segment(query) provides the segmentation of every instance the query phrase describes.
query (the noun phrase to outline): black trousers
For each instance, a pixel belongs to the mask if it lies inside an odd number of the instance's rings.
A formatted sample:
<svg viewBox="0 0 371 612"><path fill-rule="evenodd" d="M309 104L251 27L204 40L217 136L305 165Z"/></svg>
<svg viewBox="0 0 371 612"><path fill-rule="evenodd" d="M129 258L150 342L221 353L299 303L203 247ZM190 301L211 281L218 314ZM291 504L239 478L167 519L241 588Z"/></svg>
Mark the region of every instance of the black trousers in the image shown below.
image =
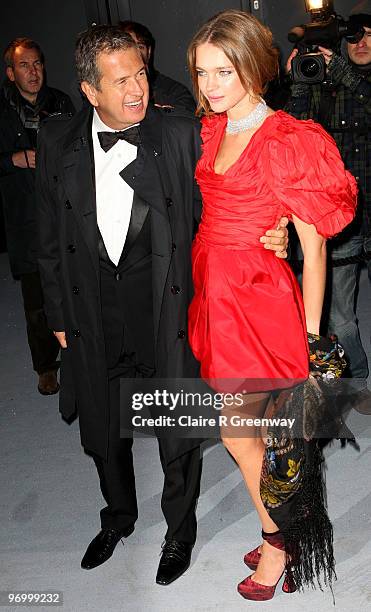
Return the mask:
<svg viewBox="0 0 371 612"><path fill-rule="evenodd" d="M102 528L114 528L122 531L133 526L138 516L134 469L132 452L133 438L120 438L120 377L134 378L137 374L136 369L131 357L124 356L119 366L109 370L109 390L110 396L109 409L110 413L109 438L109 447L107 461L93 455L99 476L101 490L107 505L100 513ZM167 540L172 538L191 544L195 543L197 527L195 511L200 488L201 468L201 460L199 447L187 453L169 464L164 463L162 450L166 443L166 439L159 440L160 457L164 474L164 485L161 503L162 510L168 527L165 537Z"/></svg>
<svg viewBox="0 0 371 612"><path fill-rule="evenodd" d="M57 360L60 347L58 342L51 330L48 328L44 310L44 301L39 272L21 274L20 278L27 329L28 343L30 348L34 370L39 374L58 369L59 364Z"/></svg>

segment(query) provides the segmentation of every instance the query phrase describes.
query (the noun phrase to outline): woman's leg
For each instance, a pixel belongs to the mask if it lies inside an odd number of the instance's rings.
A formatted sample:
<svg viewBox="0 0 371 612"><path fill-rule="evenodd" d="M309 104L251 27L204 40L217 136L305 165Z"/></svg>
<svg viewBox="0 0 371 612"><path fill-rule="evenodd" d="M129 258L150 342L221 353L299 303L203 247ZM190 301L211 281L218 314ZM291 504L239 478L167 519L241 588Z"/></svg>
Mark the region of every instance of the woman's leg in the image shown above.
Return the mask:
<svg viewBox="0 0 371 612"><path fill-rule="evenodd" d="M271 519L262 502L260 495L260 477L265 446L261 436L261 428L248 426L239 428L228 426L223 426L221 433L223 444L238 464L251 497L259 516L264 531L272 533L278 530L277 525ZM254 581L263 584L272 585L276 583L282 573L285 563L285 555L284 551L279 550L264 541L261 547L261 559L254 575ZM264 393L245 394L243 406L233 406L223 409L223 415L229 417L237 414L243 418L262 418L266 411L270 398L270 394Z"/></svg>

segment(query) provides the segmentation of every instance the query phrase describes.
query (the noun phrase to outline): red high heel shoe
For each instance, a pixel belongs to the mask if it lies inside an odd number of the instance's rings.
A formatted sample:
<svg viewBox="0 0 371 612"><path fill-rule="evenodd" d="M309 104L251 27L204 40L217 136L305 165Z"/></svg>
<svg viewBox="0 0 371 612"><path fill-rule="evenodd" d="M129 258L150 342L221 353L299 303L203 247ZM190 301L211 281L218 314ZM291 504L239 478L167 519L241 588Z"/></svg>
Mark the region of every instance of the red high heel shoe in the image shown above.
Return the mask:
<svg viewBox="0 0 371 612"><path fill-rule="evenodd" d="M251 569L255 571L259 563L261 557L261 553L258 546L244 556L244 563ZM283 592L290 593L295 592L297 589L290 570L287 569L282 588ZM262 538L267 540L270 544L273 536L273 540L276 534L272 534L266 533L262 531Z"/></svg>
<svg viewBox="0 0 371 612"><path fill-rule="evenodd" d="M245 554L244 558L244 562L250 569L255 570L256 570L260 560L261 556L259 546L254 549L246 554Z"/></svg>
<svg viewBox="0 0 371 612"><path fill-rule="evenodd" d="M276 587L284 572L285 574L285 579L282 588L283 591L287 593L291 593L296 591L296 587L291 574L290 570L284 570L281 575L276 584L271 586L261 584L256 582L249 576L238 585L237 590L244 598L256 601L263 601L272 599L274 595ZM278 531L274 533L267 533L262 530L262 537L271 545L280 550L284 550L284 540L282 534ZM259 551L259 547L244 556L244 562L252 569L256 569L260 559L261 555ZM250 566L255 565L255 567Z"/></svg>

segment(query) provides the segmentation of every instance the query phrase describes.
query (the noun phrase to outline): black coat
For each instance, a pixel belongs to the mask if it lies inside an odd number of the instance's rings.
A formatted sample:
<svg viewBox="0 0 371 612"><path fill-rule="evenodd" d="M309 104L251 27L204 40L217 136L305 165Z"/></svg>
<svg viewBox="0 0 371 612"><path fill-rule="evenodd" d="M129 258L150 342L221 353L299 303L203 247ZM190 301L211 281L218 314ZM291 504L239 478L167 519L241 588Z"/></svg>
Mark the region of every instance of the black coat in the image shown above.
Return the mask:
<svg viewBox="0 0 371 612"><path fill-rule="evenodd" d="M62 352L60 411L69 419L78 407L82 443L84 447L104 457L107 449L107 372L101 310L95 189L90 143L91 111L85 108L72 119L48 120L39 133L37 180L40 244L39 267L45 294L45 309L50 327L55 330L66 330L68 348ZM199 193L193 177L195 165L199 155L199 123L192 116L175 111L169 114L149 106L145 120L141 124L141 143L137 158L121 173L125 180L151 208L152 265L154 329L156 353L156 377L195 377L199 368L187 343L187 309L193 293L191 269L191 245L201 208ZM198 444L197 440L174 440L168 446L166 461L170 461ZM180 288L178 293L170 289L175 285Z"/></svg>
<svg viewBox="0 0 371 612"><path fill-rule="evenodd" d="M15 167L12 162L12 154L19 151L33 148L29 135L22 122L17 112L9 103L4 94L4 88L0 94L0 199L3 205L7 244L12 274L17 277L21 274L37 271L37 236L35 186L35 173L33 169ZM45 102L43 108L48 113L74 113L74 107L69 97L61 91L45 86L42 91Z"/></svg>

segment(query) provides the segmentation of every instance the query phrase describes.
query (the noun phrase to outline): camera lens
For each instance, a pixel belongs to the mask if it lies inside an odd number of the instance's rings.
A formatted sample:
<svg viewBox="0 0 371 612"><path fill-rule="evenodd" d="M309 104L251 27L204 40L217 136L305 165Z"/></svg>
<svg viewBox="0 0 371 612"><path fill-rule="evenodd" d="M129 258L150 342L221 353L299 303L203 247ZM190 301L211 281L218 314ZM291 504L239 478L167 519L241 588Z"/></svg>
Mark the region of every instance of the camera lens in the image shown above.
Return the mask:
<svg viewBox="0 0 371 612"><path fill-rule="evenodd" d="M321 70L321 65L317 58L313 57L304 57L301 62L301 66L300 66L302 74L307 78L313 78L317 77Z"/></svg>
<svg viewBox="0 0 371 612"><path fill-rule="evenodd" d="M303 55L299 55L292 60L292 66L291 64L293 82L298 83L319 83L325 81L326 65L322 54L314 53L308 53Z"/></svg>

